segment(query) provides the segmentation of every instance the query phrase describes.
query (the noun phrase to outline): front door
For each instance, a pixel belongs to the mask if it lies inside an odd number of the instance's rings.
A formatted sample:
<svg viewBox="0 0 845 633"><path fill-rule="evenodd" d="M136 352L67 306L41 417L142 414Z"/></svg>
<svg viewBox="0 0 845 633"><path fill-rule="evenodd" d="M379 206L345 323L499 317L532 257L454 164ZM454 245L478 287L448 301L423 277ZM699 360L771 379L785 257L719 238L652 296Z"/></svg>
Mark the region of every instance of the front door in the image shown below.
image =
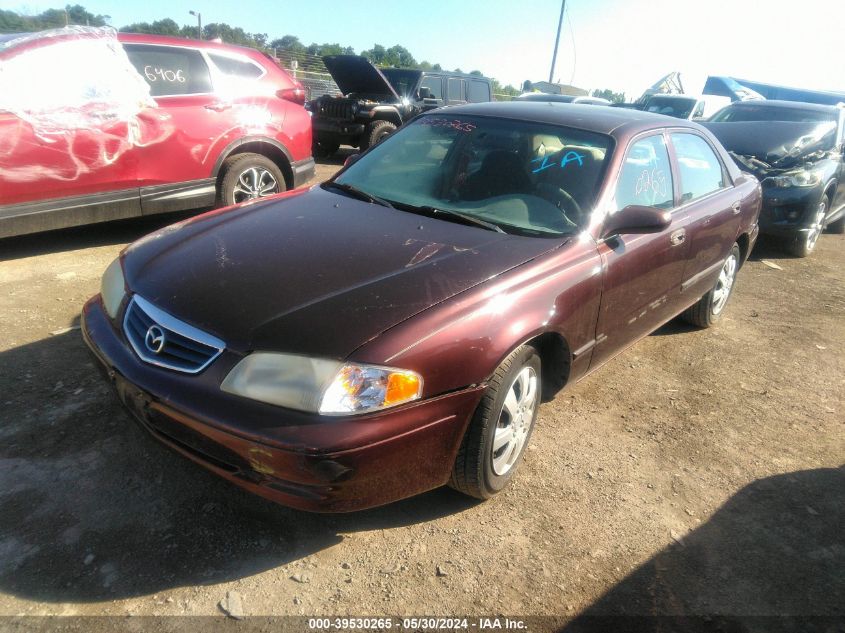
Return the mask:
<svg viewBox="0 0 845 633"><path fill-rule="evenodd" d="M679 309L681 283L689 248L686 232L687 216L681 211L673 212L671 226L656 234L623 234L604 240L599 246L604 272L604 283L596 333L596 343L591 365L596 367L673 316ZM675 188L665 134L658 133L637 138L629 145L617 182L614 207L617 213L629 205L649 206L669 210L674 208Z"/></svg>

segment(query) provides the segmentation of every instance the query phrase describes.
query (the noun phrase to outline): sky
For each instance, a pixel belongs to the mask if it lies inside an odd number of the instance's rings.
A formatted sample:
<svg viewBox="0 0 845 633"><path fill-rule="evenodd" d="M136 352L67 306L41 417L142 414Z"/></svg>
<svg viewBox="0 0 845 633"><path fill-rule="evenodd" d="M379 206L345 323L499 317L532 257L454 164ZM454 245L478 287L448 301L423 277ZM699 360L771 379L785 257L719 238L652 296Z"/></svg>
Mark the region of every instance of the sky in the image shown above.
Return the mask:
<svg viewBox="0 0 845 633"><path fill-rule="evenodd" d="M568 0L553 79L590 89L610 88L633 99L668 72L681 71L686 92L699 93L708 73L812 89L845 91L845 53L842 46L845 23L845 0L597 0ZM376 44L405 46L417 59L438 63L447 69L478 70L506 84L520 86L524 80L548 80L561 0L370 0L364 3L345 0L213 0L71 0L95 14L110 15L113 26L168 17L181 24L196 24L190 10L202 12L203 23L221 21L249 32L267 33L270 39L293 33L305 44L329 42L352 46L358 52ZM0 0L0 8L32 13L63 5L70 0L44 1Z"/></svg>

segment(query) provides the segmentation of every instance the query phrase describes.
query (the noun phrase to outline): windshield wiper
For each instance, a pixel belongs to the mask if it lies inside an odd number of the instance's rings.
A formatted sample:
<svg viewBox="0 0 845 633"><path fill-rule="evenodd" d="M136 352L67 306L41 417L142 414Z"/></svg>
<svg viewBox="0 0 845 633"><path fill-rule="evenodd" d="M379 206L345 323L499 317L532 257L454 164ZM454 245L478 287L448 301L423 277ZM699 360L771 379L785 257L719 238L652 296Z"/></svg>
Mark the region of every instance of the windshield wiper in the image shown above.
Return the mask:
<svg viewBox="0 0 845 633"><path fill-rule="evenodd" d="M368 202L391 208L395 208L393 204L386 200L373 195L358 188L353 185L344 183L339 183L335 181L328 181L323 183L323 188L334 188L349 194L358 199Z"/></svg>
<svg viewBox="0 0 845 633"><path fill-rule="evenodd" d="M406 204L401 204L400 206L414 212L420 212L434 217L453 218L465 223L503 234L508 234L500 226L492 222L486 221L474 216L462 213L458 211L447 209L443 209L427 205L423 205L419 206Z"/></svg>

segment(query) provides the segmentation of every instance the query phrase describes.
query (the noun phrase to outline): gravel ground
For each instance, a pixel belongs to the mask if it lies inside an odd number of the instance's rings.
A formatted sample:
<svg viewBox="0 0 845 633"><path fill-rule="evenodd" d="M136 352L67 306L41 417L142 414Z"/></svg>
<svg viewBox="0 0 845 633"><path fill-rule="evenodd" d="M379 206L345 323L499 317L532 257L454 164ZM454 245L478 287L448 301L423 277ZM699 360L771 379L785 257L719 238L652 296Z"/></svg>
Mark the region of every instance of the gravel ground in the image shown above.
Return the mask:
<svg viewBox="0 0 845 633"><path fill-rule="evenodd" d="M737 290L720 325L704 332L671 322L541 408L539 423L517 478L505 493L483 504L444 488L378 509L347 515L307 515L249 496L155 443L131 421L94 368L78 332L80 306L98 290L100 274L125 244L177 217L122 222L0 241L0 615L216 615L227 595L247 615L305 614L554 615L572 618L581 614L844 615L845 595L843 387L845 383L845 238L825 234L811 259L791 259L763 242L740 273ZM318 178L329 177L341 159L319 166Z"/></svg>

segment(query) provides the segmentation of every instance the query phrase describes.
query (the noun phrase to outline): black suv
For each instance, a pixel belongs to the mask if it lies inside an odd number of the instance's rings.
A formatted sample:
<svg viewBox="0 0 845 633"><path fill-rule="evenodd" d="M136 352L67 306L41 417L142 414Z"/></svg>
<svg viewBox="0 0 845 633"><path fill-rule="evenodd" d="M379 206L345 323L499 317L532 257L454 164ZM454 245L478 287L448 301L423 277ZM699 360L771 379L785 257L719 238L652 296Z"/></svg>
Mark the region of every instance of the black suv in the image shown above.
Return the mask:
<svg viewBox="0 0 845 633"><path fill-rule="evenodd" d="M754 175L761 181L763 192L763 206L759 220L761 233L774 235L783 239L788 250L798 257L806 257L813 251L824 228L834 233L845 233L845 108L788 101L755 100L734 103L714 114L705 125L716 135L741 169Z"/></svg>
<svg viewBox="0 0 845 633"><path fill-rule="evenodd" d="M336 97L325 95L310 102L312 117L315 155L325 157L335 152L341 144L351 145L364 150L377 143L420 112L446 105L486 102L492 101L492 84L487 78L459 73L392 68L378 69L363 57L351 55L324 56L323 61L345 97Z"/></svg>

